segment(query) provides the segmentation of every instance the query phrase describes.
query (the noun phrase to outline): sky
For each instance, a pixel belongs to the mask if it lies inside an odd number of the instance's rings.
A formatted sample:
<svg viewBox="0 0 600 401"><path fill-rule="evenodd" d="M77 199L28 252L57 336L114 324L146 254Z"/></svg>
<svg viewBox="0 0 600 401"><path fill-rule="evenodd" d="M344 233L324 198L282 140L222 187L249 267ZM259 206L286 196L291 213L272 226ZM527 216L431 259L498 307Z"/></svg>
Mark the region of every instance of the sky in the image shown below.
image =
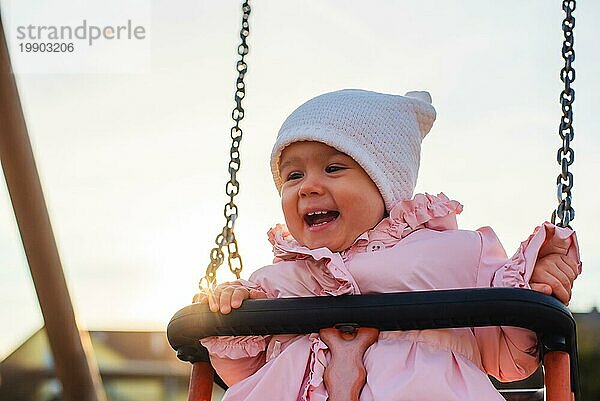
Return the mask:
<svg viewBox="0 0 600 401"><path fill-rule="evenodd" d="M190 302L205 269L214 238L222 228L233 96L241 14L238 1L177 0L124 2L0 0L2 18L8 37L23 109L64 271L81 327L89 329L164 329L173 313ZM510 256L555 207L558 137L562 29L561 1L419 1L264 0L252 3L249 63L241 159L239 209L236 231L244 263L243 278L273 259L265 232L283 219L269 168L269 155L279 125L294 108L315 95L343 88L360 88L399 95L411 90L429 90L439 117L423 145L417 192L443 193L465 205L458 224L464 229L493 226ZM575 285L571 309L582 312L600 304L596 286L600 278L600 250L592 244L598 236L600 213L594 202L600 195L596 177L600 171L600 125L591 111L600 90L599 3L581 1L576 11L575 152L573 203L577 212L575 223L585 269ZM4 179L0 181L0 333L0 358L6 355L43 324ZM124 24L129 20L145 29L145 39L81 42L71 55L18 54L17 26L24 25L80 24L84 18L91 25ZM222 272L221 281L233 277Z"/></svg>

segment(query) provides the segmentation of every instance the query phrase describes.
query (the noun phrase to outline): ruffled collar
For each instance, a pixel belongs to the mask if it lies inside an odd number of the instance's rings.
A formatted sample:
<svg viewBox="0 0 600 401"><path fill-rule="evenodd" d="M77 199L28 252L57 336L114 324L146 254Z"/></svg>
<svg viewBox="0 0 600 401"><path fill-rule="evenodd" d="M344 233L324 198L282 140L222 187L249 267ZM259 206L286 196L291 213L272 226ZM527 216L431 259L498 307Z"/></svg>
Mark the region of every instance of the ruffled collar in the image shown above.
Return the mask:
<svg viewBox="0 0 600 401"><path fill-rule="evenodd" d="M401 201L392 207L389 216L385 218L372 229L359 236L350 247L339 254L345 259L358 252L364 252L368 244L372 241L380 241L386 247L392 246L411 233L422 228L427 228L440 231L457 229L456 215L462 212L463 206L458 202L450 199L444 194L440 192L437 196L426 194L417 194L410 200ZM278 224L268 232L269 240L273 246L275 261L301 259L311 257L318 260L335 254L327 248L310 249L298 243L292 236L285 225Z"/></svg>

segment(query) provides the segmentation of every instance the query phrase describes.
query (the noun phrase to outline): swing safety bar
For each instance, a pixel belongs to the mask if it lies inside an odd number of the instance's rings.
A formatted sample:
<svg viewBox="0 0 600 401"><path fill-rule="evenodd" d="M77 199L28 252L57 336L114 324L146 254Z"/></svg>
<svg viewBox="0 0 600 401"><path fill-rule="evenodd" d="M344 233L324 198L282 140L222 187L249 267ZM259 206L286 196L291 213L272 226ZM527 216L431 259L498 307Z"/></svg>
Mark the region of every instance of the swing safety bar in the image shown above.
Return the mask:
<svg viewBox="0 0 600 401"><path fill-rule="evenodd" d="M444 290L340 296L246 300L241 307L226 315L210 312L206 304L192 304L178 311L172 318L167 329L168 340L180 359L194 364L193 376L207 369L208 353L198 340L211 336L232 336L318 333L321 329L343 325L376 328L381 331L400 330L419 330L466 327L509 326L525 328L536 332L545 368L546 399L556 401L579 400L580 396L575 321L569 310L555 298L531 290L510 288ZM193 383L198 386L198 380L193 378L190 391ZM222 384L220 379L216 377L217 383Z"/></svg>

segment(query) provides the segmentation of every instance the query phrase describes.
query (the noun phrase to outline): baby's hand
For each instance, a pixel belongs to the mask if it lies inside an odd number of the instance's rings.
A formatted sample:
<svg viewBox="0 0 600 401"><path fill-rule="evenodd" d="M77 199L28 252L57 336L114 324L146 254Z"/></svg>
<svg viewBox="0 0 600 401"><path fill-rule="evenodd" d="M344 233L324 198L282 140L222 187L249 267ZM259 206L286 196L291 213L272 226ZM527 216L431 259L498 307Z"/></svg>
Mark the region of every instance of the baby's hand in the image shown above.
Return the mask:
<svg viewBox="0 0 600 401"><path fill-rule="evenodd" d="M553 235L550 239L546 240L540 249L530 282L530 285L533 290L554 296L566 305L568 305L571 295L572 286L575 279L579 273L579 263L574 246L572 246L572 238L561 239Z"/></svg>
<svg viewBox="0 0 600 401"><path fill-rule="evenodd" d="M263 299L267 297L265 293L261 291L244 287L237 283L231 283L227 282L219 285L209 294L201 294L198 300L201 303L208 303L209 307L212 312L217 312L219 311L224 314L229 313L232 309L239 308L245 299Z"/></svg>

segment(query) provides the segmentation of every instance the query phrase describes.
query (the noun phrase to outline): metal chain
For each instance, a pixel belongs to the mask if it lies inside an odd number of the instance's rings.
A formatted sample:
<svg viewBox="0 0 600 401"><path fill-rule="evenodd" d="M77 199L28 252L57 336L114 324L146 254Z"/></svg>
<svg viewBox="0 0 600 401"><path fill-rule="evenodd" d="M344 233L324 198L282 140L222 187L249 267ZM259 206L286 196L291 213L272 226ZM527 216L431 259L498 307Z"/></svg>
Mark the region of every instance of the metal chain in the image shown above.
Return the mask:
<svg viewBox="0 0 600 401"><path fill-rule="evenodd" d="M563 115L561 118L559 129L559 134L563 142L557 153L557 161L561 168L561 172L558 176L556 181L557 187L557 197L559 205L552 213L552 223L556 224L561 227L569 227L575 216L575 211L572 206L572 201L571 190L573 186L573 174L569 171L569 167L573 164L575 156L574 151L570 145L574 138L573 117L573 105L575 93L571 85L575 79L575 71L572 65L575 59L574 44L574 32L575 20L571 13L575 10L576 0L563 0L562 7L566 15L562 25L564 35L564 39L562 49L562 56L565 62L565 66L560 73L561 79L564 84L564 88L560 96L560 102L562 107ZM560 220L557 224L555 221L557 216Z"/></svg>
<svg viewBox="0 0 600 401"><path fill-rule="evenodd" d="M236 178L240 165L240 152L239 148L243 133L239 125L244 116L244 110L242 106L242 101L245 96L245 87L244 78L247 71L247 64L243 58L250 52L246 41L250 33L248 20L251 10L250 6L247 0L242 3L242 27L240 33L241 43L238 47L237 52L241 57L237 62L236 68L238 72L235 94L235 107L231 113L235 124L230 131L231 144L228 170L230 174L230 179L226 184L225 191L230 200L224 205L224 214L226 221L221 233L217 235L215 242L216 246L210 251L210 261L207 267L205 275L199 282L199 288L204 291L212 289L216 283L216 271L223 263L225 258L224 247L228 255L227 259L230 271L239 279L243 267L242 260L238 250L238 245L234 231L235 224L238 214L238 208L233 199L239 192L239 183Z"/></svg>

